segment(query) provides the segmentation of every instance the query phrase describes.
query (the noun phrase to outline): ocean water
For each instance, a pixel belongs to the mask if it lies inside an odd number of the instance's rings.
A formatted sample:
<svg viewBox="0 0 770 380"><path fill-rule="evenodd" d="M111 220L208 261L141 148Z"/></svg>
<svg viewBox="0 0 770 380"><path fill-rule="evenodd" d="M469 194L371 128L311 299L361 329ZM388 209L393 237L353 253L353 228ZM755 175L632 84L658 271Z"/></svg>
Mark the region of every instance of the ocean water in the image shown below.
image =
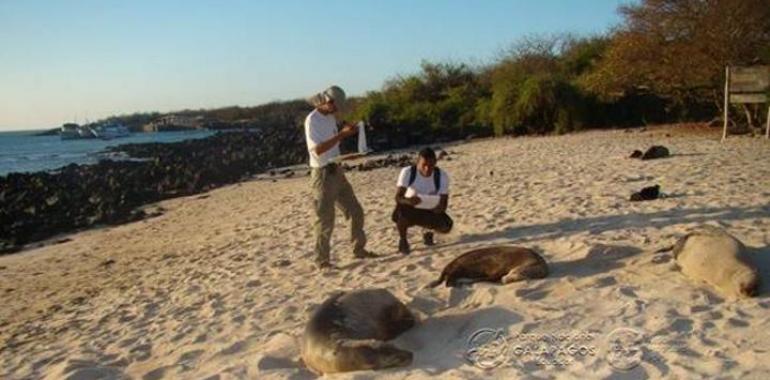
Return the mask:
<svg viewBox="0 0 770 380"><path fill-rule="evenodd" d="M153 142L168 143L191 139L208 137L215 132L205 130L147 133L135 133L128 137L109 140L92 139L74 140L63 140L58 136L33 136L40 131L8 132L0 132L0 176L15 172L31 172L51 170L73 163L80 164L96 163L100 160L108 157L103 151L108 147L131 143L148 143Z"/></svg>

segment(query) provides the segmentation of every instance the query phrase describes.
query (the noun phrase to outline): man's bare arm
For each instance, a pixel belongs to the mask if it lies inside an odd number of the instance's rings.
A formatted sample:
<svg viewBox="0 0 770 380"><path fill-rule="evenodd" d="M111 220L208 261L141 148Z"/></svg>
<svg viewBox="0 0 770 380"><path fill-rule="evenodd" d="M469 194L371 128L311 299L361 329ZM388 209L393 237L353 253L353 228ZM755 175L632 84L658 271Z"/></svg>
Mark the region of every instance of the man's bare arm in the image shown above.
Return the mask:
<svg viewBox="0 0 770 380"><path fill-rule="evenodd" d="M415 196L413 197L405 197L405 193L408 188L401 186L397 187L397 192L395 198L397 204L412 206L414 206L420 203L420 198Z"/></svg>
<svg viewBox="0 0 770 380"><path fill-rule="evenodd" d="M448 194L442 194L441 193L440 198L438 205L432 210L437 213L441 213L445 212L448 206Z"/></svg>
<svg viewBox="0 0 770 380"><path fill-rule="evenodd" d="M341 141L346 138L353 135L357 132L357 126L350 124L346 124L338 133L328 140L327 140L316 145L313 150L317 155L321 155L331 149Z"/></svg>

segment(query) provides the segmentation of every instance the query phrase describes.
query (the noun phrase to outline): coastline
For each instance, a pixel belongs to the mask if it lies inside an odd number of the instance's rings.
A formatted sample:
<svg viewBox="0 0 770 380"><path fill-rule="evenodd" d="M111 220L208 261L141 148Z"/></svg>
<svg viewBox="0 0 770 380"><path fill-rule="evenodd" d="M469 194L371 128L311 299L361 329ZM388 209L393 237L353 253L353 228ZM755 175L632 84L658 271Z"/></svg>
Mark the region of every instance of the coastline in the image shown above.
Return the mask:
<svg viewBox="0 0 770 380"><path fill-rule="evenodd" d="M267 128L219 130L212 136L175 142L129 143L107 147L102 153L109 155L119 155L131 158L126 160L101 159L96 164L72 164L53 170L28 173L10 173L0 177L0 207L6 211L0 215L0 255L16 253L28 247L33 247L55 236L85 229L131 222L155 215L145 213L142 206L165 199L197 194L266 173L283 176L296 174L283 168L307 163L301 127L271 127ZM421 134L390 141L391 133L382 132L379 139L370 145L380 151L402 152L434 137ZM367 170L384 165L394 165L397 161L359 164L357 170ZM343 143L345 151L353 151L353 140ZM440 142L447 143L446 136Z"/></svg>

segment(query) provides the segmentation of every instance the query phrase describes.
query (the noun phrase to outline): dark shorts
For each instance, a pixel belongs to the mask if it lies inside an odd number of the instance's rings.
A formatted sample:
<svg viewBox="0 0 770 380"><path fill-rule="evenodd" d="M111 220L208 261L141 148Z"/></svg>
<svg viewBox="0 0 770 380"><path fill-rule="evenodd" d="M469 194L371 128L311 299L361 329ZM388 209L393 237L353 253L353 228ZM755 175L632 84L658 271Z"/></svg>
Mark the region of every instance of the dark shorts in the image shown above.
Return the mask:
<svg viewBox="0 0 770 380"><path fill-rule="evenodd" d="M445 213L437 213L429 210L419 209L414 207L403 205L397 205L392 214L392 221L398 223L401 221L406 223L407 227L418 226L444 233L448 232L452 229L453 221L449 215Z"/></svg>

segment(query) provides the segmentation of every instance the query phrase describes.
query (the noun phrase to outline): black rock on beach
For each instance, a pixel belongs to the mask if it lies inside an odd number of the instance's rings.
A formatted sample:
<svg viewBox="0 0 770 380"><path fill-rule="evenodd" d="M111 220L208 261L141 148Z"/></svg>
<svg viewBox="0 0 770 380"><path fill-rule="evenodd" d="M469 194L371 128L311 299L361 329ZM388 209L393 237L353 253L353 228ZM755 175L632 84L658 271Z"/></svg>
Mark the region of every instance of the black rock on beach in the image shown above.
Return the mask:
<svg viewBox="0 0 770 380"><path fill-rule="evenodd" d="M304 140L299 128L277 128L268 131L220 133L209 138L168 144L135 144L119 146L113 149L145 160L141 161L102 161L94 165L69 165L53 172L13 173L0 178L0 253L13 252L25 244L94 225L123 223L143 218L143 213L136 208L147 203L177 196L189 195L234 182L272 167L295 165L306 161Z"/></svg>

